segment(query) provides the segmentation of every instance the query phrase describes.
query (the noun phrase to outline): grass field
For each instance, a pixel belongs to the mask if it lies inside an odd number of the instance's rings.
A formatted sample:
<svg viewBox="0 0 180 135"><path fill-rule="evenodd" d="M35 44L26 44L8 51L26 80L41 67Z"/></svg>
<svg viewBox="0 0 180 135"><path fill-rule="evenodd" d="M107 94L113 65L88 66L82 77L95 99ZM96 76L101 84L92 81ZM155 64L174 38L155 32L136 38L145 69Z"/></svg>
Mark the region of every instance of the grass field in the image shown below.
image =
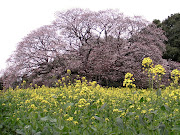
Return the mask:
<svg viewBox="0 0 180 135"><path fill-rule="evenodd" d="M82 135L114 135L118 134L127 135L152 135L180 135L180 89L171 87L157 91L153 90L132 88L133 89L125 88L107 88L99 86L96 82L89 82L80 80L76 80L76 83L61 86L54 88L49 88L44 86L35 88L22 89L18 88L14 90L10 89L0 95L0 134L5 135L13 135L18 134L25 135L52 135L68 134L75 135L77 134Z"/></svg>

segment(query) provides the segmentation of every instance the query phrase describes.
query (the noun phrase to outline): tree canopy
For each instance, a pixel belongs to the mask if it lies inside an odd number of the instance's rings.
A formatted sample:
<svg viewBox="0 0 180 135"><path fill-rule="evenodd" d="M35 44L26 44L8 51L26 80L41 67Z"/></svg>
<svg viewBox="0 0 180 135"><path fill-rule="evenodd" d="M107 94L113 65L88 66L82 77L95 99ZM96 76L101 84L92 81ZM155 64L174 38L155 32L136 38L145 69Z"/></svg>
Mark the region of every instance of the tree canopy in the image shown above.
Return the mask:
<svg viewBox="0 0 180 135"><path fill-rule="evenodd" d="M151 57L155 63L162 64L170 72L174 67L170 66L175 64L162 59L163 52L165 51L165 46L164 42L166 38L163 31L155 25L138 16L130 17L123 14L116 10L107 10L95 12L89 10L77 9L72 9L56 13L56 18L52 24L47 26L44 26L28 34L22 41L18 43L16 51L12 55L7 61L9 65L4 74L3 79L4 85L6 88L11 87L15 87L21 84L23 80L26 80L28 84L32 83L32 85L38 84L39 85L43 85L53 86L53 83L66 74L66 70L69 69L72 71L72 76L75 75L85 76L89 80L96 80L100 85L117 86L121 86L124 76L128 71L135 75L136 82L135 82L138 87L146 87L147 85L146 79L141 79L146 77L142 72L142 60L146 57Z"/></svg>
<svg viewBox="0 0 180 135"><path fill-rule="evenodd" d="M168 59L173 59L171 60L180 62L180 14L178 13L174 14L170 15L172 16L168 16L168 18L161 22L158 20L157 19L153 21L158 27L162 28L165 32L165 34L168 39L165 43L166 43L166 51L163 56L163 58Z"/></svg>

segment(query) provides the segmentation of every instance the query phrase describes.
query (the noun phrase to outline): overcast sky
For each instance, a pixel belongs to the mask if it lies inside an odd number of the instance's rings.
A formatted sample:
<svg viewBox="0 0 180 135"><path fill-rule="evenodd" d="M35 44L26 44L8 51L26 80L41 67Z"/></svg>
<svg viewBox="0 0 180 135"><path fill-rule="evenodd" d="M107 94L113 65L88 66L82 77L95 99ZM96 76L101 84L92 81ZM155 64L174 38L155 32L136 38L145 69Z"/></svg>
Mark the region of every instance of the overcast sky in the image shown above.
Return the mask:
<svg viewBox="0 0 180 135"><path fill-rule="evenodd" d="M93 11L96 11L106 9L118 9L126 15L132 16L135 15L140 15L149 21L156 19L164 20L165 19L172 14L176 13L180 13L180 0L1 0L0 3L0 70L5 68L6 66L5 62L7 58L11 55L16 48L17 43L21 41L23 37L25 37L31 31L36 29L44 25L50 24L55 19L54 14L57 11L61 11L66 9L77 8L87 8Z"/></svg>

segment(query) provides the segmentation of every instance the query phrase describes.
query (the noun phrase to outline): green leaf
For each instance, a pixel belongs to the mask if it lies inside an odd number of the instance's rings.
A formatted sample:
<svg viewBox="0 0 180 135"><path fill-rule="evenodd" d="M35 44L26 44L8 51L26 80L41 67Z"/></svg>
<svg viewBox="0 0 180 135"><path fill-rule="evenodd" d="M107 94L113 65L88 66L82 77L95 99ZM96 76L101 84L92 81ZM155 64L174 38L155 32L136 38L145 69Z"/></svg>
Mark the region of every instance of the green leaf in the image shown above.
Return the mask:
<svg viewBox="0 0 180 135"><path fill-rule="evenodd" d="M125 111L127 109L123 108L120 108L119 111Z"/></svg>
<svg viewBox="0 0 180 135"><path fill-rule="evenodd" d="M97 116L94 116L95 119L99 121L101 121L101 118Z"/></svg>
<svg viewBox="0 0 180 135"><path fill-rule="evenodd" d="M38 132L33 135L41 135L42 133L43 132Z"/></svg>
<svg viewBox="0 0 180 135"><path fill-rule="evenodd" d="M56 123L57 121L57 119L50 119L50 122L52 122Z"/></svg>
<svg viewBox="0 0 180 135"><path fill-rule="evenodd" d="M140 102L141 103L145 100L143 99L145 98L141 97Z"/></svg>
<svg viewBox="0 0 180 135"><path fill-rule="evenodd" d="M161 108L161 110L165 111L166 109L164 105L163 105L159 108Z"/></svg>
<svg viewBox="0 0 180 135"><path fill-rule="evenodd" d="M169 111L170 109L170 107L166 105L163 105L159 108L161 108L161 110L165 111L165 110Z"/></svg>
<svg viewBox="0 0 180 135"><path fill-rule="evenodd" d="M156 115L158 111L159 110L153 110L155 111L151 111L151 113Z"/></svg>
<svg viewBox="0 0 180 135"><path fill-rule="evenodd" d="M64 108L66 108L70 106L73 106L75 104L73 103L66 103L64 106Z"/></svg>
<svg viewBox="0 0 180 135"><path fill-rule="evenodd" d="M169 106L165 105L164 105L167 111L168 109L168 112L171 108Z"/></svg>
<svg viewBox="0 0 180 135"><path fill-rule="evenodd" d="M88 130L84 130L83 133L83 135L89 135L89 134Z"/></svg>
<svg viewBox="0 0 180 135"><path fill-rule="evenodd" d="M124 129L124 125L123 120L119 117L116 118L116 122L117 126L121 129Z"/></svg>
<svg viewBox="0 0 180 135"><path fill-rule="evenodd" d="M106 106L108 104L104 103L101 107L100 110L103 110Z"/></svg>
<svg viewBox="0 0 180 135"><path fill-rule="evenodd" d="M63 131L64 132L68 132L69 130L70 129L66 126L62 126L59 128L64 128L62 129Z"/></svg>
<svg viewBox="0 0 180 135"><path fill-rule="evenodd" d="M33 129L31 130L33 135L37 132Z"/></svg>
<svg viewBox="0 0 180 135"><path fill-rule="evenodd" d="M160 129L164 130L165 128L165 124L160 123L159 126Z"/></svg>
<svg viewBox="0 0 180 135"><path fill-rule="evenodd" d="M161 89L158 89L156 93L158 95L156 96L161 96Z"/></svg>
<svg viewBox="0 0 180 135"><path fill-rule="evenodd" d="M57 99L57 96L53 95L52 97Z"/></svg>
<svg viewBox="0 0 180 135"><path fill-rule="evenodd" d="M180 131L180 125L175 125L172 129L172 130L179 131Z"/></svg>
<svg viewBox="0 0 180 135"><path fill-rule="evenodd" d="M4 127L2 126L4 125L0 124L0 129Z"/></svg>
<svg viewBox="0 0 180 135"><path fill-rule="evenodd" d="M127 114L128 116L132 116L137 113L134 112L128 112Z"/></svg>
<svg viewBox="0 0 180 135"><path fill-rule="evenodd" d="M168 134L167 130L164 129L166 128L165 124L160 123L159 126L160 131L160 135L168 135Z"/></svg>
<svg viewBox="0 0 180 135"><path fill-rule="evenodd" d="M97 129L95 127L91 127L91 129L93 129L96 133Z"/></svg>
<svg viewBox="0 0 180 135"><path fill-rule="evenodd" d="M144 121L142 116L140 115L139 114L139 119L140 123L144 126L146 126L146 122Z"/></svg>
<svg viewBox="0 0 180 135"><path fill-rule="evenodd" d="M45 126L42 132L43 135L50 135L51 134L47 126Z"/></svg>
<svg viewBox="0 0 180 135"><path fill-rule="evenodd" d="M48 118L50 117L46 116L39 119L42 121L46 121L50 119Z"/></svg>
<svg viewBox="0 0 180 135"><path fill-rule="evenodd" d="M64 129L64 126L61 126L59 127L56 126L54 127L55 131L60 132Z"/></svg>
<svg viewBox="0 0 180 135"><path fill-rule="evenodd" d="M64 129L64 126L60 126L59 129L62 130Z"/></svg>
<svg viewBox="0 0 180 135"><path fill-rule="evenodd" d="M31 127L31 125L27 125L23 128L28 129L32 128Z"/></svg>
<svg viewBox="0 0 180 135"><path fill-rule="evenodd" d="M38 119L38 114L36 114L38 113L34 114L35 119Z"/></svg>
<svg viewBox="0 0 180 135"><path fill-rule="evenodd" d="M18 129L17 128L16 133L21 135L25 135L25 134L22 129L20 129L22 130Z"/></svg>

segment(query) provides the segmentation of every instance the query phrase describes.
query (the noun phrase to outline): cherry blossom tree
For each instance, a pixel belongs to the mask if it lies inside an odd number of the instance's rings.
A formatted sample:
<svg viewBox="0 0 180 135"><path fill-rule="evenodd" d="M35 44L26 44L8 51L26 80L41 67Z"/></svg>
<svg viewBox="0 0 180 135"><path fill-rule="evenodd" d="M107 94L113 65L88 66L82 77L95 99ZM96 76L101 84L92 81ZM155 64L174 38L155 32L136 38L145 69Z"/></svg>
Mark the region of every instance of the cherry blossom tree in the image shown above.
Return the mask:
<svg viewBox="0 0 180 135"><path fill-rule="evenodd" d="M148 87L147 75L142 72L142 60L146 57L150 57L153 61L154 64L161 64L167 71L165 76L163 82L166 83L171 71L175 68L179 68L180 63L175 63L162 59L163 52L165 51L165 46L164 41L167 40L163 31L155 25L138 16L130 17L123 14L116 10L107 10L95 12L93 11L81 9L73 9L60 12L56 12L56 18L52 25L42 27L32 32L28 35L17 45L17 49L8 60L9 66L4 75L5 86L8 87L16 86L25 79L31 83L40 85L44 84L50 86L58 79L65 75L67 68L71 70L72 76L75 75L85 76L89 80L96 80L100 85L117 86L122 86L125 74L128 72L134 74L135 82L136 86L145 88Z"/></svg>
<svg viewBox="0 0 180 135"><path fill-rule="evenodd" d="M42 74L46 74L50 72L57 65L52 65L52 63L56 63L54 61L60 60L61 57L63 53L62 53L65 47L64 47L63 43L60 39L54 27L49 25L50 26L44 26L38 29L33 31L29 34L20 42L19 42L15 51L7 61L9 65L4 74L5 86L7 87L12 86L12 83L17 82L21 82L22 80L23 79L36 73L36 78ZM57 62L59 67L60 66L61 66L60 62Z"/></svg>

